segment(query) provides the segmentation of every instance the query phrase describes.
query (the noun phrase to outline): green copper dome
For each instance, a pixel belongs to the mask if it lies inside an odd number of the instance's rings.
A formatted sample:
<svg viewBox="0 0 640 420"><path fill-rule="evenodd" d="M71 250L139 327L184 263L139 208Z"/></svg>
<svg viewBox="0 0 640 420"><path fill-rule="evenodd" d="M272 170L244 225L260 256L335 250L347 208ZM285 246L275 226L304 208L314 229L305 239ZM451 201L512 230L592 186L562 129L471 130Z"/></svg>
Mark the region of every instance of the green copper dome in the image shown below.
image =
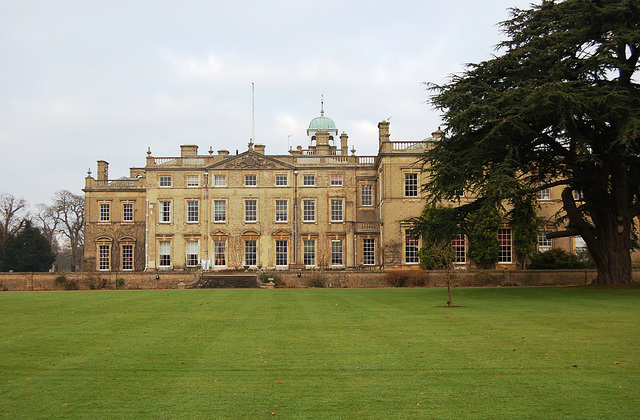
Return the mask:
<svg viewBox="0 0 640 420"><path fill-rule="evenodd" d="M323 102L322 104L321 109L321 115L313 119L310 123L307 131L307 135L310 135L311 132L315 132L319 130L325 130L337 133L338 131L334 122L331 118L324 116Z"/></svg>

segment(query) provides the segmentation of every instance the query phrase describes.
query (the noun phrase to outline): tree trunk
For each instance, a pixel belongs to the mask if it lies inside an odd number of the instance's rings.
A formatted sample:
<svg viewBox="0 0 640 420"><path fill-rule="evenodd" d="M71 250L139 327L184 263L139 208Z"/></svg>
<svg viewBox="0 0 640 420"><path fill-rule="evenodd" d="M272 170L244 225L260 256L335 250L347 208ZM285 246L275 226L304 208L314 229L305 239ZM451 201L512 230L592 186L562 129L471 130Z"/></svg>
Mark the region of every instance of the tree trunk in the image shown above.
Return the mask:
<svg viewBox="0 0 640 420"><path fill-rule="evenodd" d="M631 260L629 250L625 245L625 240L624 235L616 233L616 236L611 236L604 240L598 241L600 244L598 253L602 258L594 258L597 268L597 277L591 284L608 285L612 285L629 284L633 283L631 268ZM592 252L592 255L596 254Z"/></svg>

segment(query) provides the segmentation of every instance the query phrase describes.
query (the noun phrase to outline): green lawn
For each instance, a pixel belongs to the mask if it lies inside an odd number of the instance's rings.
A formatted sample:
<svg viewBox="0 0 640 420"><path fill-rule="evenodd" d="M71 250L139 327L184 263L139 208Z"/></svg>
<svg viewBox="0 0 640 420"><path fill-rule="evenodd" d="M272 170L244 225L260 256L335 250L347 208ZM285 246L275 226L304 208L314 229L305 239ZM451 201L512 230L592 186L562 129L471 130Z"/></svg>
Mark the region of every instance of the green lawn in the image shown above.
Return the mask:
<svg viewBox="0 0 640 420"><path fill-rule="evenodd" d="M173 419L182 418L356 418L530 418L631 419L640 417L640 288L599 289L583 288L479 288L455 290L453 302L463 308L445 308L446 289L184 290L60 292L0 292L0 414L3 418L94 417Z"/></svg>

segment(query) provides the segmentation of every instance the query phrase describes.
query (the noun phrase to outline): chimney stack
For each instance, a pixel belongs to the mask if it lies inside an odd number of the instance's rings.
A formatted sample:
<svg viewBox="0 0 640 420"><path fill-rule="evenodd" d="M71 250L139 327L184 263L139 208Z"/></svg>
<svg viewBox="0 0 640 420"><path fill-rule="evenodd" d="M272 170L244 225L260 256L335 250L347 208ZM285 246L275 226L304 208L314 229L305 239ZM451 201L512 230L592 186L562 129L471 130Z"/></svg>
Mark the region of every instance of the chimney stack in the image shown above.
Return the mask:
<svg viewBox="0 0 640 420"><path fill-rule="evenodd" d="M108 169L109 163L103 160L99 160L98 162L97 160L97 180L102 181L107 181L108 179Z"/></svg>
<svg viewBox="0 0 640 420"><path fill-rule="evenodd" d="M382 147L383 142L389 142L390 140L389 127L390 123L387 121L383 121L378 124L379 134L379 146Z"/></svg>
<svg viewBox="0 0 640 420"><path fill-rule="evenodd" d="M196 145L182 145L180 146L181 150L181 157L190 156L197 156L198 150L198 146Z"/></svg>

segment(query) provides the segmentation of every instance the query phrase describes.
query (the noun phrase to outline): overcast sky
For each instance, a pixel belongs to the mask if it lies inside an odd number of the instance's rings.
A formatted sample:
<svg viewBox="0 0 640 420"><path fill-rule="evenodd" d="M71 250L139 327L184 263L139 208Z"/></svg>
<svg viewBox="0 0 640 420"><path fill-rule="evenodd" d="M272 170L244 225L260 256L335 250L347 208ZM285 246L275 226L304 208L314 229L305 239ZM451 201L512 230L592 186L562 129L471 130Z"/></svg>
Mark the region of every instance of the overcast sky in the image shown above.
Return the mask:
<svg viewBox="0 0 640 420"><path fill-rule="evenodd" d="M308 145L306 130L310 121L320 114L320 101L323 94L325 115L333 119L339 131L345 131L357 155L374 155L377 151L377 122L391 118L391 140L416 140L428 137L441 123L440 115L425 102L430 98L422 82L445 83L450 74L463 71L464 64L488 59L503 36L497 23L508 18L508 7L529 8L530 0L451 0L339 1L273 0L257 1L174 0L0 0L0 190L26 199L32 206L41 202L49 204L54 191L65 189L81 195L88 169L96 174L96 160L110 161L110 179L129 175L128 167L144 165L148 146L156 157L179 155L179 144L198 144L203 155L211 148L245 151L252 134L252 108L251 83L255 83L255 142L265 144L267 154L286 154L289 146Z"/></svg>

